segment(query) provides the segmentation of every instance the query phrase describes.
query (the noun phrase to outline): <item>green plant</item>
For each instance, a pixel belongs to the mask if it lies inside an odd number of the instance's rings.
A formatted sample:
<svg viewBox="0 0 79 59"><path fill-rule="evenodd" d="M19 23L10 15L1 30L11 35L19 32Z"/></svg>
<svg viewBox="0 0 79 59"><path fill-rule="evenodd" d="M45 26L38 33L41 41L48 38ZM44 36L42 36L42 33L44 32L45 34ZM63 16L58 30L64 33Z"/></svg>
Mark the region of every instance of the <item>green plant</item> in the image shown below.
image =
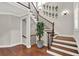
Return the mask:
<svg viewBox="0 0 79 59"><path fill-rule="evenodd" d="M42 36L43 36L44 32L44 23L42 22L38 22L37 25L37 33L36 33L39 38L39 42L40 41Z"/></svg>

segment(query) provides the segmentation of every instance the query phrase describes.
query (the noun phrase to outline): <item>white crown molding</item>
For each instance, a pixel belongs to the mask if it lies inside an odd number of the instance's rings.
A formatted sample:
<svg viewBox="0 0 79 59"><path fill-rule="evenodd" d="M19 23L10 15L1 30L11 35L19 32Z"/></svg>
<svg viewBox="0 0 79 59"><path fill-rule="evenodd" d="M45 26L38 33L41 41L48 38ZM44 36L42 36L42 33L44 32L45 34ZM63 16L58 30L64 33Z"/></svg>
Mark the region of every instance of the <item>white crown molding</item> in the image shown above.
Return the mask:
<svg viewBox="0 0 79 59"><path fill-rule="evenodd" d="M8 15L18 17L22 18L22 19L27 17L28 14L20 15L15 14L10 12L0 12L0 15Z"/></svg>
<svg viewBox="0 0 79 59"><path fill-rule="evenodd" d="M10 12L0 12L0 15L9 15L19 17L21 16L14 14Z"/></svg>

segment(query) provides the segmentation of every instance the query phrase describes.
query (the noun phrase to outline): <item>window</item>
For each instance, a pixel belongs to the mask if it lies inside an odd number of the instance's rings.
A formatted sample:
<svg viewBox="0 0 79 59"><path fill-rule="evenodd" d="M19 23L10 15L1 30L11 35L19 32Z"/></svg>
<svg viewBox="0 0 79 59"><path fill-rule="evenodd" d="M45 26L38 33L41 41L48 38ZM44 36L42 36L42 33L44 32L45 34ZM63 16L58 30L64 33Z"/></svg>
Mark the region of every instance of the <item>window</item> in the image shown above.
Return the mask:
<svg viewBox="0 0 79 59"><path fill-rule="evenodd" d="M51 17L51 13L49 13L49 17Z"/></svg>
<svg viewBox="0 0 79 59"><path fill-rule="evenodd" d="M47 11L48 9L48 4L47 6Z"/></svg>
<svg viewBox="0 0 79 59"><path fill-rule="evenodd" d="M54 6L52 6L52 11L54 11Z"/></svg>
<svg viewBox="0 0 79 59"><path fill-rule="evenodd" d="M49 6L49 10L51 10L51 6Z"/></svg>
<svg viewBox="0 0 79 59"><path fill-rule="evenodd" d="M57 7L56 5L55 10L58 11L58 6Z"/></svg>
<svg viewBox="0 0 79 59"><path fill-rule="evenodd" d="M44 10L45 9L45 5L43 5Z"/></svg>
<svg viewBox="0 0 79 59"><path fill-rule="evenodd" d="M44 16L45 15L45 11L43 11Z"/></svg>
<svg viewBox="0 0 79 59"><path fill-rule="evenodd" d="M48 16L48 12L46 12L47 17Z"/></svg>
<svg viewBox="0 0 79 59"><path fill-rule="evenodd" d="M58 13L56 13L55 15L56 19L58 17Z"/></svg>
<svg viewBox="0 0 79 59"><path fill-rule="evenodd" d="M54 18L54 13L52 13L52 17Z"/></svg>

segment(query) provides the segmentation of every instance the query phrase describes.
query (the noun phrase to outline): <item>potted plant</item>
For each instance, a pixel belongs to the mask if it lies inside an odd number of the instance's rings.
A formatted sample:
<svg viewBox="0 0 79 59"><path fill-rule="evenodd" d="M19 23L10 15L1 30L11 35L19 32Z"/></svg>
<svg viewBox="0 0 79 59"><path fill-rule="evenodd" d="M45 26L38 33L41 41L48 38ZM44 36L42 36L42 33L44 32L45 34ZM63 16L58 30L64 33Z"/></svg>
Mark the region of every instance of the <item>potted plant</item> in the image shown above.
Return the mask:
<svg viewBox="0 0 79 59"><path fill-rule="evenodd" d="M42 22L37 22L37 30L36 28L37 32L38 33L36 33L39 40L37 42L37 46L38 48L42 48L43 46L43 40L41 40L42 37L44 33L44 23Z"/></svg>

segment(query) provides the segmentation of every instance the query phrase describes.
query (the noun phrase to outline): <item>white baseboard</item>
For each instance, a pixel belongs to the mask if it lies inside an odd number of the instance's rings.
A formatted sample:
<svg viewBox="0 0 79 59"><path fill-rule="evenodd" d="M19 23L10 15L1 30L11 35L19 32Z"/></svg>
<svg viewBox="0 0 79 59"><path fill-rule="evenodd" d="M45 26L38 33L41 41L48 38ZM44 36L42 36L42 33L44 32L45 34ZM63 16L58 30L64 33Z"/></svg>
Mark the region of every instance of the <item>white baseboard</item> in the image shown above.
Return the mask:
<svg viewBox="0 0 79 59"><path fill-rule="evenodd" d="M21 44L23 43L14 43L16 44L4 45L0 45L0 49L1 48L13 47L17 45Z"/></svg>
<svg viewBox="0 0 79 59"><path fill-rule="evenodd" d="M28 45L28 46L24 43L14 43L16 44L4 45L0 45L0 48L4 48L13 47L17 45L23 44L24 45L28 48L31 48L31 45Z"/></svg>

